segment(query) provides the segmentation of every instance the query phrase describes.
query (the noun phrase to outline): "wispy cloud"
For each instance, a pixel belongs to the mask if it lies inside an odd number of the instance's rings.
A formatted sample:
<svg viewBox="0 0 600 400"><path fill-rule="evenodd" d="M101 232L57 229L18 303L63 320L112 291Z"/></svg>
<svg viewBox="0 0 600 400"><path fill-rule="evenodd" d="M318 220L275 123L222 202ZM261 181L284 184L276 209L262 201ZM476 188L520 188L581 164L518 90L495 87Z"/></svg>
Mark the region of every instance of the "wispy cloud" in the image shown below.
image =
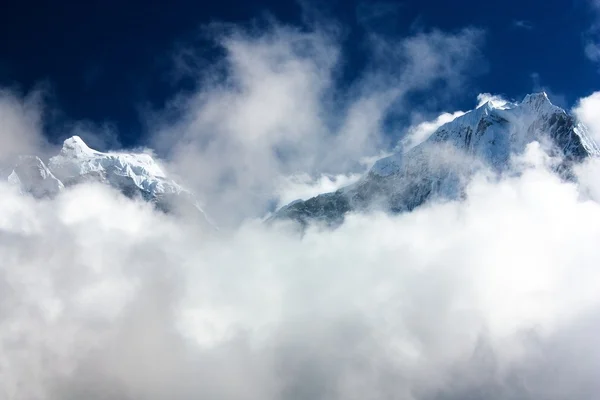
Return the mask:
<svg viewBox="0 0 600 400"><path fill-rule="evenodd" d="M596 62L600 61L600 45L592 40L594 39L589 39L585 45L584 49L586 57L589 59L594 62Z"/></svg>
<svg viewBox="0 0 600 400"><path fill-rule="evenodd" d="M206 208L220 219L238 221L243 216L262 213L269 199L264 195L274 192L274 186L282 178L302 171L316 177L322 174L336 175L357 169L356 160L378 154L390 141L383 123L391 110L398 112L407 94L427 90L449 96L460 91L467 76L478 70L483 31L468 28L451 34L435 30L400 39L391 39L372 34L368 38L370 63L351 85L339 81L339 73L345 62L340 34L319 24L300 29L271 22L265 30L256 31L232 27L213 31L213 40L223 50L224 58L212 67L197 71L201 84L195 93L179 97L149 125L157 128L153 134L158 147L167 151L171 159L176 160L174 167L201 193L208 198Z"/></svg>
<svg viewBox="0 0 600 400"><path fill-rule="evenodd" d="M600 2L597 0L590 0L589 3L592 10L595 14L597 18L597 22L592 25L584 34L584 52L586 56L590 61L595 62L600 62Z"/></svg>
<svg viewBox="0 0 600 400"><path fill-rule="evenodd" d="M402 3L385 1L373 1L369 2L359 2L356 8L356 18L358 23L370 30L380 31L382 25L386 26L394 23L396 18L404 6Z"/></svg>
<svg viewBox="0 0 600 400"><path fill-rule="evenodd" d="M482 93L477 96L477 107L480 107L485 104L489 102L493 104L496 107L501 107L505 105L505 104L509 102L501 96L499 95L495 95L488 93Z"/></svg>
<svg viewBox="0 0 600 400"><path fill-rule="evenodd" d="M36 90L25 96L22 96L12 91L0 88L0 162L18 154L28 154L39 151L47 143L42 134L44 94L43 91Z"/></svg>
<svg viewBox="0 0 600 400"><path fill-rule="evenodd" d="M332 176L324 174L316 178L306 174L299 174L283 178L276 192L278 196L279 202L277 208L284 206L296 200L306 200L324 193L334 192L339 189L354 183L360 179L363 173L355 173L353 174L343 174Z"/></svg>
<svg viewBox="0 0 600 400"><path fill-rule="evenodd" d="M518 20L513 20L513 27L525 30L533 30L534 28L534 26L532 22L527 20L520 20L516 19Z"/></svg>
<svg viewBox="0 0 600 400"><path fill-rule="evenodd" d="M410 149L423 142L440 127L445 124L452 121L458 117L466 113L462 111L457 111L452 113L443 113L441 114L433 120L429 121L424 121L410 127L407 131L406 136L402 139L401 146L404 151L410 150Z"/></svg>
<svg viewBox="0 0 600 400"><path fill-rule="evenodd" d="M539 73L533 71L530 75L532 82L532 86L531 90L534 92L545 92L548 96L552 103L558 106L566 109L569 107L569 103L567 100L565 95L560 93L555 92L553 89L544 84L542 78Z"/></svg>
<svg viewBox="0 0 600 400"><path fill-rule="evenodd" d="M465 114L465 111L458 111L441 113L432 119L428 119L417 113L413 117L413 123L407 130L398 147L398 150L407 151L419 144L423 142L441 126ZM500 107L509 102L500 95L493 95L489 93L482 93L477 96L477 102L476 107L480 107L489 101L496 107Z"/></svg>
<svg viewBox="0 0 600 400"><path fill-rule="evenodd" d="M596 141L600 143L600 92L595 92L589 96L581 99L579 101L573 109L574 114L589 128L590 132Z"/></svg>

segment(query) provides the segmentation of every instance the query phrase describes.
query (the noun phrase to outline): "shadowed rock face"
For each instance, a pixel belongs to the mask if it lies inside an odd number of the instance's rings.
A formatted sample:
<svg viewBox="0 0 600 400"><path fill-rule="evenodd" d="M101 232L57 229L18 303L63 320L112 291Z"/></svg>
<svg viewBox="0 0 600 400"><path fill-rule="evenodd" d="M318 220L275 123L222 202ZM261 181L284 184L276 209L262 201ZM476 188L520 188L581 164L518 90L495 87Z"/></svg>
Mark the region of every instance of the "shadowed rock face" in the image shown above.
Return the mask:
<svg viewBox="0 0 600 400"><path fill-rule="evenodd" d="M398 213L412 210L431 200L457 199L464 196L464 188L472 174L486 166L501 173L509 168L511 155L522 153L527 145L534 141L540 142L550 155L562 159L555 169L564 179L572 179L572 166L588 157L600 155L600 149L588 134L586 128L563 110L551 103L545 93L529 94L521 103L510 103L500 106L488 103L442 126L424 142L406 152L401 152L377 161L371 170L357 183L332 193L323 194L305 201L296 201L280 209L270 220L295 220L304 226L310 222L317 222L334 227L342 223L346 213L376 210Z"/></svg>
<svg viewBox="0 0 600 400"><path fill-rule="evenodd" d="M305 201L296 202L280 209L274 219L289 219L294 220L300 223L304 226L311 222L323 223L330 226L337 226L343 222L345 214L353 209L352 199L344 193L339 191L332 193L328 193L317 196Z"/></svg>
<svg viewBox="0 0 600 400"><path fill-rule="evenodd" d="M408 158L403 161L400 168L392 173L383 176L371 171L357 183L332 193L323 194L305 201L297 201L279 210L271 220L289 219L297 221L304 226L311 222L321 223L331 227L336 227L344 221L344 215L351 211L362 212L381 210L397 213L410 211L433 198L456 198L462 195L461 189L466 176L474 172L479 165L478 161L469 157L463 157L451 147L442 145L434 145L425 147L421 147Z"/></svg>

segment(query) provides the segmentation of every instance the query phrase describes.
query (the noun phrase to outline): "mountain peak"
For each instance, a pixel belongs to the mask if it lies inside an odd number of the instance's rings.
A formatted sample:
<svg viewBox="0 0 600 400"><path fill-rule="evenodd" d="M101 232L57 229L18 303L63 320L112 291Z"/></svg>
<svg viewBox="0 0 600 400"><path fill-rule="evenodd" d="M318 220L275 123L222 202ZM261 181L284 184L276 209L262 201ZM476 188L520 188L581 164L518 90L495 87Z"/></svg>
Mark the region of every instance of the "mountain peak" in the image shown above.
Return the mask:
<svg viewBox="0 0 600 400"><path fill-rule="evenodd" d="M405 151L400 151L376 161L370 170L357 183L332 193L326 193L307 200L288 205L276 213L274 219L292 219L304 225L311 221L322 221L333 226L342 222L346 213L375 209L397 213L411 210L433 199L460 199L464 194L465 185L474 174L483 167L500 173L510 168L511 155L523 153L529 143L536 141L542 143L547 151L561 160L555 170L563 177L572 177L572 167L586 158L600 156L600 149L581 124L564 110L552 104L544 91L527 95L521 102L506 102L493 99L441 126L423 142Z"/></svg>
<svg viewBox="0 0 600 400"><path fill-rule="evenodd" d="M526 95L523 101L522 100L523 103L540 102L547 102L551 104L553 103L551 103L547 94L545 91L540 91L542 92L537 92Z"/></svg>
<svg viewBox="0 0 600 400"><path fill-rule="evenodd" d="M38 198L55 196L66 187L84 183L96 183L108 185L118 190L127 197L142 199L153 204L156 209L169 214L175 214L198 221L204 226L212 230L216 229L206 216L194 194L166 176L160 165L150 154L144 153L110 152L105 153L92 149L77 135L64 140L60 153L50 158L47 167L39 156L31 155L16 156L11 162L11 168L0 169L0 180L4 180L24 194L30 194Z"/></svg>
<svg viewBox="0 0 600 400"><path fill-rule="evenodd" d="M87 146L87 145L79 136L75 135L65 140L62 148L61 153L71 155L77 157L93 156L96 152Z"/></svg>
<svg viewBox="0 0 600 400"><path fill-rule="evenodd" d="M540 113L545 114L557 112L565 112L561 108L554 105L550 100L546 92L542 91L537 93L528 94L519 105L523 106L528 107Z"/></svg>

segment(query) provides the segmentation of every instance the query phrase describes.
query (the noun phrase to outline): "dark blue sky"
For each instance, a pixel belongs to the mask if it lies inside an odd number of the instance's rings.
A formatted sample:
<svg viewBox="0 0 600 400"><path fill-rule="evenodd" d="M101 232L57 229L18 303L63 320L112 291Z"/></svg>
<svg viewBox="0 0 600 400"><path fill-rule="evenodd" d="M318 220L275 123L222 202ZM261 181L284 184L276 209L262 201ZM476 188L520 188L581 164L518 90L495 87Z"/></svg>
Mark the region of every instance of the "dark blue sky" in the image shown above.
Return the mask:
<svg viewBox="0 0 600 400"><path fill-rule="evenodd" d="M296 1L278 0L241 0L195 1L190 0L150 1L135 0L45 1L3 0L0 16L0 84L19 88L23 93L41 82L49 88L51 109L62 111L48 119L50 133L59 137L61 128L67 120L88 120L98 123L108 122L117 128L122 144L129 146L144 142L139 112L145 107L159 107L186 83L173 78L173 55L178 45L194 42L202 47L198 40L200 27L212 21L246 23L267 11L284 23L301 24L302 7ZM374 17L372 3L351 0L314 3L319 12L342 23L349 31L345 45L349 60L346 67L351 77L353 70L360 69L361 58L360 39L368 29L382 34L403 36L417 29L439 28L445 30L456 30L466 26L485 28L487 35L483 54L487 61L487 73L473 77L472 90L504 94L514 98L541 87L548 89L559 105L570 106L578 98L600 89L598 66L586 58L583 49L583 36L595 19L586 0L507 0L500 2L465 0L427 0L377 3L377 11L386 10ZM471 108L475 93L465 93L463 98L456 98L455 109Z"/></svg>

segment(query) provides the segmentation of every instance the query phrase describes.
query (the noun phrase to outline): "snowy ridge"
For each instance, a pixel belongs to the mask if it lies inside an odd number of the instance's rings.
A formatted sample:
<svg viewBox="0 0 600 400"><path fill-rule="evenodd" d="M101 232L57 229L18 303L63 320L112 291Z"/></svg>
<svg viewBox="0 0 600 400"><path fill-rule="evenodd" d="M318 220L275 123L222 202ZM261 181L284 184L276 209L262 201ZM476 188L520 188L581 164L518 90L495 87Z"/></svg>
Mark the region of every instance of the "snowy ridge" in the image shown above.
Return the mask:
<svg viewBox="0 0 600 400"><path fill-rule="evenodd" d="M501 168L506 165L511 154L522 152L527 144L536 140L544 142L549 138L567 158L584 156L584 153L595 156L600 155L600 148L591 138L584 126L574 121L563 109L552 104L545 92L533 94L527 95L521 103L496 104L492 102L488 102L442 126L427 140L416 147L425 147L437 143L448 143L473 155L497 168ZM371 168L371 173L384 177L399 172L406 154L400 152L380 160ZM566 138L560 136L560 131L571 130L573 134Z"/></svg>
<svg viewBox="0 0 600 400"><path fill-rule="evenodd" d="M528 144L534 141L539 142L548 153L559 157L562 161L557 170L565 177L569 176L571 165L591 156L600 156L600 148L591 137L586 128L565 111L551 103L545 92L527 95L520 103L490 101L438 128L428 139L407 151L401 150L376 162L370 170L359 182L332 193L323 194L305 201L297 201L276 212L274 219L292 219L304 224L313 221L322 221L331 225L339 224L347 212L377 208L392 212L408 211L432 199L439 198L457 198L462 196L464 184L473 173L485 165L499 172L509 167L511 155L522 153Z"/></svg>
<svg viewBox="0 0 600 400"><path fill-rule="evenodd" d="M183 213L187 216L198 219L204 225L214 228L213 224L209 221L194 195L173 180L169 179L160 165L151 155L143 153L100 152L90 148L78 135L65 140L59 154L50 158L47 167L40 158L35 156L18 156L14 169L5 175L9 184L17 186L22 193L28 193L36 197L53 197L66 187L87 182L97 182L112 186L130 198L139 198L152 203L160 210L170 213Z"/></svg>
<svg viewBox="0 0 600 400"><path fill-rule="evenodd" d="M153 195L168 193L179 193L185 190L173 181L166 178L164 171L149 154L115 153L111 152L107 153L99 152L88 147L79 136L73 136L65 141L59 154L49 160L49 168L57 177L67 185L81 181L91 176L106 180L115 186L121 186L128 180L139 189Z"/></svg>

